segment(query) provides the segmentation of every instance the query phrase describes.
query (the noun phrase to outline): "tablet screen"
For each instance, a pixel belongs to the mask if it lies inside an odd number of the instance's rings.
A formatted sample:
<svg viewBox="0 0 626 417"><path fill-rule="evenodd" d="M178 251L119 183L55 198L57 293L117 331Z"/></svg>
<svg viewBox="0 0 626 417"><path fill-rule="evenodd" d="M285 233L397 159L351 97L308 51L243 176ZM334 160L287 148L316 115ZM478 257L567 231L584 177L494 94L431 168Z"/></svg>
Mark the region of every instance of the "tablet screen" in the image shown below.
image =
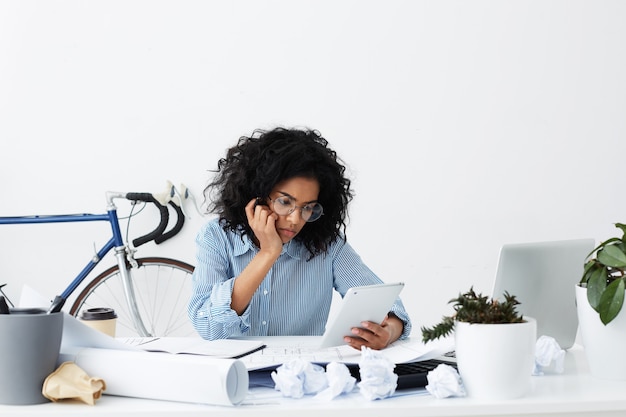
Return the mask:
<svg viewBox="0 0 626 417"><path fill-rule="evenodd" d="M347 335L351 335L351 328L356 327L361 327L361 321L371 321L379 324L389 312L399 294L404 286L404 282L383 284L355 287L348 290L341 302L338 312L327 324L325 332L322 338L321 348L341 345L345 344L343 337Z"/></svg>

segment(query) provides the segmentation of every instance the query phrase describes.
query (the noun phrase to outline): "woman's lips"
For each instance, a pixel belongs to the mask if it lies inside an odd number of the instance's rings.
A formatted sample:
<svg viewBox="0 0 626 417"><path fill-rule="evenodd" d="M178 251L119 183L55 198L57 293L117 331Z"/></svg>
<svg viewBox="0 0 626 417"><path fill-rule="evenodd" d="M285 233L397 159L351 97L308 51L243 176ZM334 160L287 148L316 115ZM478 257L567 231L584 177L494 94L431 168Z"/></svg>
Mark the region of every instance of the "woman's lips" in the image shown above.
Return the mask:
<svg viewBox="0 0 626 417"><path fill-rule="evenodd" d="M290 239L294 237L298 233L293 230L289 229L279 229L281 234L286 237Z"/></svg>

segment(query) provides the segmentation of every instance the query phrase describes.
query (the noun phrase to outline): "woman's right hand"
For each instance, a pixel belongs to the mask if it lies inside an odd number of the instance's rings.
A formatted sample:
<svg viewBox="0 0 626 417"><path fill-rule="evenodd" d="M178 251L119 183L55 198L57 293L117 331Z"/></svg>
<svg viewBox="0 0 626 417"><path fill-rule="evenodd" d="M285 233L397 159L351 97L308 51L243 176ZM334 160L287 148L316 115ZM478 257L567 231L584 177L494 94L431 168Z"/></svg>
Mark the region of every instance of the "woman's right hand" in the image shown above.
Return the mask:
<svg viewBox="0 0 626 417"><path fill-rule="evenodd" d="M248 222L258 242L259 248L263 251L280 254L282 250L282 241L276 229L275 221L279 218L276 214L271 211L267 205L256 204L258 199L254 198L246 205L245 210Z"/></svg>
<svg viewBox="0 0 626 417"><path fill-rule="evenodd" d="M276 214L272 212L268 206L256 205L256 197L246 205L245 210L248 222L254 234L255 243L259 246L260 250L235 280L231 297L231 307L239 315L243 314L250 302L255 292L282 251L282 241L277 231L275 222L278 218Z"/></svg>

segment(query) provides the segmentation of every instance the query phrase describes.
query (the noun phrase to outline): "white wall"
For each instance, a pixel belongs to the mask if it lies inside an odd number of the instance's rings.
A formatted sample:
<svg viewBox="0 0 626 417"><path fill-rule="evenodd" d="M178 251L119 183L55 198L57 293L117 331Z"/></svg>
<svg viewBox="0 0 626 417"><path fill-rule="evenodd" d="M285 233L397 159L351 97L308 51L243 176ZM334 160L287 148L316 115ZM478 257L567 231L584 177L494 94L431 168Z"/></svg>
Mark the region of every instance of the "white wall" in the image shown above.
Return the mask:
<svg viewBox="0 0 626 417"><path fill-rule="evenodd" d="M493 281L499 248L503 243L591 237L602 240L615 232L613 222L626 221L623 166L626 126L626 2L597 0L485 1L290 1L118 1L4 0L0 2L0 135L2 146L0 215L103 212L105 190L161 191L167 179L188 185L198 198L217 160L236 139L258 127L305 125L319 129L347 162L356 192L347 236L369 265L386 281L404 280L407 284L403 297L417 325L431 324L450 311L447 301L470 286L489 293ZM17 297L24 282L51 296L60 292L90 255L94 236L103 232L103 225L90 224L79 226L0 226L0 279L10 296ZM193 217L176 240L160 246L146 245L140 253L166 255L194 262L194 234L205 220L192 211Z"/></svg>

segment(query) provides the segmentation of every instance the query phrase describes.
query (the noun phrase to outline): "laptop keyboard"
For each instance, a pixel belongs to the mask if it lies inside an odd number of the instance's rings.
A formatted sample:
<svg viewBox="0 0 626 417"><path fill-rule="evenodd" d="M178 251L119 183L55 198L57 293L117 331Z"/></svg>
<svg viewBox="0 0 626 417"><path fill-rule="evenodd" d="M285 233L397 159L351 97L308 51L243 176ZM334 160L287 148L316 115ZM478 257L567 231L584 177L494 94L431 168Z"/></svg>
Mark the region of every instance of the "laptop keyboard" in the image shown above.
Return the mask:
<svg viewBox="0 0 626 417"><path fill-rule="evenodd" d="M445 364L457 368L456 363L452 357L450 360L437 358L438 359L433 359L415 362L396 364L394 371L398 376L397 385L396 390L423 388L428 384L427 374L441 364ZM350 365L348 367L352 376L360 382L359 365Z"/></svg>
<svg viewBox="0 0 626 417"><path fill-rule="evenodd" d="M457 369L454 352L451 352L435 359L406 363L396 364L394 370L398 377L396 390L423 388L428 385L427 374L434 369L440 364L446 364ZM249 372L251 386L261 386L274 387L274 383L271 377L271 372L276 369L264 369L266 370L252 371ZM360 381L359 364L352 364L347 366L352 376L358 381Z"/></svg>

